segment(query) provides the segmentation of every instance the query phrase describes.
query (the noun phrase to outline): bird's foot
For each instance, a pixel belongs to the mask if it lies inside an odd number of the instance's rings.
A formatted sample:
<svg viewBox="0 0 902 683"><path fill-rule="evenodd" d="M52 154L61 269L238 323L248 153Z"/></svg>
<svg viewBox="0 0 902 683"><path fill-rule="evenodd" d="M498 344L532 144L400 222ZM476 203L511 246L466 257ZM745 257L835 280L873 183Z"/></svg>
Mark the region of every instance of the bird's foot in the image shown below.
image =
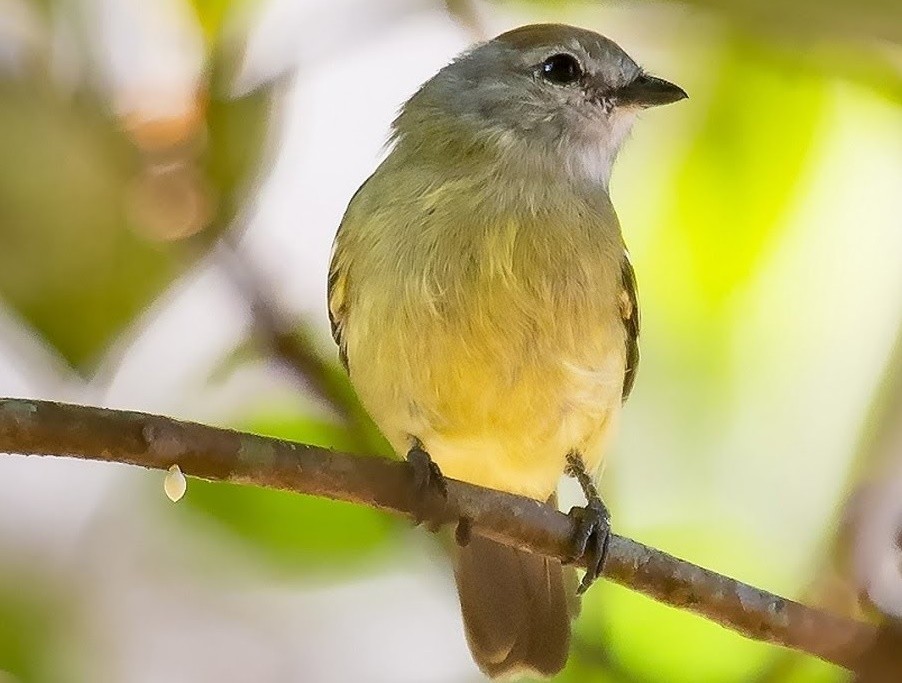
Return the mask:
<svg viewBox="0 0 902 683"><path fill-rule="evenodd" d="M466 517L460 517L455 528L455 540L458 546L463 547L467 546L470 542L472 535L472 521Z"/></svg>
<svg viewBox="0 0 902 683"><path fill-rule="evenodd" d="M577 479L588 502L584 508L573 507L568 515L576 521L576 533L574 539L574 554L570 562L574 563L584 558L586 562L586 572L577 590L578 595L584 594L602 573L605 560L608 552L611 536L610 514L599 496L593 480L589 475L582 459L578 453L572 451L567 457L567 474Z"/></svg>
<svg viewBox="0 0 902 683"><path fill-rule="evenodd" d="M436 506L444 503L447 498L447 488L445 478L437 464L433 461L430 455L417 444L408 451L406 459L412 470L414 485L414 496L413 513L415 525L421 525L424 521L436 518L434 513ZM434 531L438 528L438 524L430 523L429 528Z"/></svg>
<svg viewBox="0 0 902 683"><path fill-rule="evenodd" d="M587 501L585 508L575 507L570 510L569 516L576 521L576 532L574 538L574 552L571 562L575 563L584 558L586 562L586 571L577 590L578 595L585 593L589 588L602 574L604 563L608 552L611 536L610 514L600 498L596 497Z"/></svg>

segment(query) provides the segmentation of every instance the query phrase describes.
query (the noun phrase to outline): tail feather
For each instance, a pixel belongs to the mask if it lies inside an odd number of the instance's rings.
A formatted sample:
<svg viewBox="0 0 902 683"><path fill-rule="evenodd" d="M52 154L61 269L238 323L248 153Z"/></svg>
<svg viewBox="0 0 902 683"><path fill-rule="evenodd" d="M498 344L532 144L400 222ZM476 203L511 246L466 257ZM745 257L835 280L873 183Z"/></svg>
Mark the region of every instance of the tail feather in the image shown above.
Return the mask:
<svg viewBox="0 0 902 683"><path fill-rule="evenodd" d="M565 587L563 568L558 560L517 550L474 534L467 545L461 548L455 572L466 634L474 659L482 671L492 678L528 673L551 677L563 669L569 652L571 611Z"/></svg>

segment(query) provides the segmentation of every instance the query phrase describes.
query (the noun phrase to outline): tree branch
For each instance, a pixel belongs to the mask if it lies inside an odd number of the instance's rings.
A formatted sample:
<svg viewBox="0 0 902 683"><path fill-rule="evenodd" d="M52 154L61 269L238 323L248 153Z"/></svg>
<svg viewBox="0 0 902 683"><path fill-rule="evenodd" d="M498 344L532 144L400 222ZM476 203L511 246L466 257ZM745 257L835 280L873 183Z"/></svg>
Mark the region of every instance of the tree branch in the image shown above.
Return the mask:
<svg viewBox="0 0 902 683"><path fill-rule="evenodd" d="M409 516L416 509L412 476L405 463L380 458L350 455L310 446L179 421L160 416L22 399L0 399L0 451L30 455L55 455L128 464L163 470L177 463L185 474L206 479L256 485L347 501ZM873 626L831 615L725 577L624 537L614 535L604 570L605 577L667 604L696 613L749 638L799 650L849 669L874 635ZM442 525L468 519L474 531L499 542L544 555L565 559L571 555L574 523L568 516L534 500L449 480L447 502L435 505L429 520Z"/></svg>

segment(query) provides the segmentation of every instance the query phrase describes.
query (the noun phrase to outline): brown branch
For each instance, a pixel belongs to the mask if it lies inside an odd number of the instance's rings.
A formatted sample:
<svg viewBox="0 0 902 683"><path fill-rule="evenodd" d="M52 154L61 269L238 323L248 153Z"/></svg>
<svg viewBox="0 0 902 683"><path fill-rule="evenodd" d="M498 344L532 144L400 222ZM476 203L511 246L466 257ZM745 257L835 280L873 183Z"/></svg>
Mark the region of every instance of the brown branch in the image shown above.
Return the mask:
<svg viewBox="0 0 902 683"><path fill-rule="evenodd" d="M352 502L408 516L415 507L413 480L406 464L381 458L354 455L146 414L21 399L0 399L0 451L30 455L56 455L129 464L164 470L177 463L184 473L206 479L256 485ZM845 667L852 667L873 636L874 627L819 611L725 577L624 537L613 536L604 572L605 577L667 604L696 613L745 636L801 651ZM446 503L435 505L430 521L443 524L467 518L476 532L509 545L565 560L570 554L574 526L572 518L536 501L451 480Z"/></svg>

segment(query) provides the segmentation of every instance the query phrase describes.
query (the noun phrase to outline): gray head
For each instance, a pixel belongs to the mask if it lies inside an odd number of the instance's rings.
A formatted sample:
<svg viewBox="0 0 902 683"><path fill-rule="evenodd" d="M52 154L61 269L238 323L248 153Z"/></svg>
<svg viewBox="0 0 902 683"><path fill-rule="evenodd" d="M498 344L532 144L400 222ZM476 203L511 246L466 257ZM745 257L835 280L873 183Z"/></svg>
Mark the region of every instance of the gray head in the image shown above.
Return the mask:
<svg viewBox="0 0 902 683"><path fill-rule="evenodd" d="M639 110L684 99L687 94L677 86L646 74L616 43L594 32L566 25L542 24L517 28L468 51L440 71L408 101L395 123L395 139L420 138L417 143L441 146L447 152L453 147L492 146L527 160L534 153L570 168L573 172L607 184L610 167Z"/></svg>

